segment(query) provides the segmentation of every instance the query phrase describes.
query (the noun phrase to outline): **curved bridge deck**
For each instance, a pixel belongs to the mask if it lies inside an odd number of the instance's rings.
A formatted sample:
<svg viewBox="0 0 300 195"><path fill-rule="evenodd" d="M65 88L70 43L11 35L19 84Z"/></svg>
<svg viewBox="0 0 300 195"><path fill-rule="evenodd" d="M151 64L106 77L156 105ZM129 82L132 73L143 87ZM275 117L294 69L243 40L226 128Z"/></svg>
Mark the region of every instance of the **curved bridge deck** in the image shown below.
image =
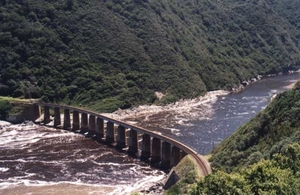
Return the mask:
<svg viewBox="0 0 300 195"><path fill-rule="evenodd" d="M46 103L35 103L39 109L43 108L44 116L43 124L47 124L50 123L50 108L54 109L54 127L62 126L65 129L74 131L79 130L82 132L88 132L96 135L97 138L102 139L108 144L114 144L119 148L127 148L128 146L127 152L134 155L138 154L139 149L140 151L140 158L146 160L150 160L150 162L160 164L160 168L170 168L177 165L179 162L185 155L190 154L198 165L204 175L211 173L210 166L206 159L205 159L192 149L184 144L178 141L163 135L158 134L149 130L139 127L117 120L107 117L95 112L79 108L69 106ZM139 148L138 139L138 133L142 135L142 139L141 148ZM63 125L61 119L61 110L64 110ZM72 122L71 120L71 116L70 111L72 111ZM78 115L81 114L81 117Z"/></svg>

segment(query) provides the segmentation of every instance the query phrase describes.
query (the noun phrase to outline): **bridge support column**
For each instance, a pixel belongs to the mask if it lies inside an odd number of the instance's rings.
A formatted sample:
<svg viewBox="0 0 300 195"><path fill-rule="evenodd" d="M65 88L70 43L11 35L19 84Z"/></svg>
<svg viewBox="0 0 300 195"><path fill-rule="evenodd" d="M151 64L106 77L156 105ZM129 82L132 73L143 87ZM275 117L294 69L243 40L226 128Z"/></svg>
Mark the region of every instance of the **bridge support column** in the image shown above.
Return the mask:
<svg viewBox="0 0 300 195"><path fill-rule="evenodd" d="M174 146L172 146L172 150L171 163L170 162L171 166L171 167L175 166L179 163L180 159L180 149L178 147Z"/></svg>
<svg viewBox="0 0 300 195"><path fill-rule="evenodd" d="M33 117L34 115L33 119L36 120L40 118L41 114L41 107L39 105L35 104L33 106L33 112L32 110L33 114Z"/></svg>
<svg viewBox="0 0 300 195"><path fill-rule="evenodd" d="M130 130L129 145L128 153L132 155L136 155L138 151L138 142L137 135L137 131L136 131L132 129Z"/></svg>
<svg viewBox="0 0 300 195"><path fill-rule="evenodd" d="M70 110L68 109L64 109L64 122L63 127L65 130L69 130L71 127L70 112Z"/></svg>
<svg viewBox="0 0 300 195"><path fill-rule="evenodd" d="M117 143L116 147L119 148L125 148L126 146L126 136L125 132L126 128L123 126L119 125L118 128Z"/></svg>
<svg viewBox="0 0 300 195"><path fill-rule="evenodd" d="M153 137L152 142L152 148L151 163L156 163L160 162L161 158L161 140L155 137Z"/></svg>
<svg viewBox="0 0 300 195"><path fill-rule="evenodd" d="M50 111L49 108L50 110L49 106L44 106L44 124L48 124L50 121Z"/></svg>
<svg viewBox="0 0 300 195"><path fill-rule="evenodd" d="M148 160L150 158L151 152L151 139L150 135L146 134L143 134L142 149L141 153L141 157L139 157L143 160Z"/></svg>
<svg viewBox="0 0 300 195"><path fill-rule="evenodd" d="M59 109L59 107L55 107L54 110L54 127L56 127L61 124L60 107Z"/></svg>
<svg viewBox="0 0 300 195"><path fill-rule="evenodd" d="M84 133L88 131L88 118L87 113L81 113L81 128L80 128L82 133Z"/></svg>
<svg viewBox="0 0 300 195"><path fill-rule="evenodd" d="M170 168L170 164L171 152L171 147L170 143L164 141L162 145L162 151L161 164L161 168L166 169Z"/></svg>
<svg viewBox="0 0 300 195"><path fill-rule="evenodd" d="M106 136L105 141L109 144L113 143L115 140L114 124L115 123L113 123L109 121L110 122L107 122Z"/></svg>
<svg viewBox="0 0 300 195"><path fill-rule="evenodd" d="M89 126L88 128L89 132L93 132L93 134L96 130L96 117L93 115L89 115L89 124L88 122Z"/></svg>
<svg viewBox="0 0 300 195"><path fill-rule="evenodd" d="M74 110L73 113L73 124L72 129L73 131L81 129L80 128L80 124L79 120L80 122L79 116L79 112Z"/></svg>
<svg viewBox="0 0 300 195"><path fill-rule="evenodd" d="M103 119L102 119L98 117L97 118L97 124L96 133L98 138L101 139L104 137L104 123Z"/></svg>
<svg viewBox="0 0 300 195"><path fill-rule="evenodd" d="M188 154L182 150L180 152L180 157L179 161L180 161Z"/></svg>

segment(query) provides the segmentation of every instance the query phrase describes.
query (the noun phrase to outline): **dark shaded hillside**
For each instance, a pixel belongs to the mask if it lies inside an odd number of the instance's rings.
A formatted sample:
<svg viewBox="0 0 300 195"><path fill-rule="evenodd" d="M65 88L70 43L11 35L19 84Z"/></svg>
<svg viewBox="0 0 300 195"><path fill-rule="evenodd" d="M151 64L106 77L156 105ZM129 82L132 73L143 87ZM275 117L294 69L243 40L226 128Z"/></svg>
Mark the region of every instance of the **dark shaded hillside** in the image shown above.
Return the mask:
<svg viewBox="0 0 300 195"><path fill-rule="evenodd" d="M82 104L100 111L111 111L119 108L127 108L136 104L157 102L154 92L158 91L167 94L161 102L175 101L180 98L189 98L199 96L208 90L227 89L259 74L275 73L295 68L300 64L300 55L298 42L300 32L296 24L298 21L291 18L287 7L280 7L281 1L240 1L177 0L167 1L128 0L124 1L116 0L84 0L80 1L72 0L55 1L51 0L28 0L20 1L6 0L0 2L0 95L19 97L41 97L46 101L55 101L74 104Z"/></svg>
<svg viewBox="0 0 300 195"><path fill-rule="evenodd" d="M249 122L241 127L231 136L222 142L213 150L212 163L215 168L219 168L228 171L237 170L241 168L255 163L263 159L268 159L276 153L282 153L288 145L295 142L300 144L300 83L299 81L293 89L280 94L261 112Z"/></svg>

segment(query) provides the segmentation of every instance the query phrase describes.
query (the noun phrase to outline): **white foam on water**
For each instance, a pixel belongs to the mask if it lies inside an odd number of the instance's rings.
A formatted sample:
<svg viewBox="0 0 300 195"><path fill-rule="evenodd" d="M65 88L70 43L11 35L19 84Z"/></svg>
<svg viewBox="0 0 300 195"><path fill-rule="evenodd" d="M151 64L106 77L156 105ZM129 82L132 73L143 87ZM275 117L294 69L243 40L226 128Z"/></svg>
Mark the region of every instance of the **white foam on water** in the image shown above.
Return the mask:
<svg viewBox="0 0 300 195"><path fill-rule="evenodd" d="M204 116L206 120L211 118L214 112L213 107L212 109L213 104L217 101L218 97L227 95L230 93L227 91L219 90L217 91L213 91L209 92L204 96L193 99L181 100L175 103L170 104L165 106L149 105L144 105L129 109L123 110L119 110L113 113L104 113L103 115L114 118L120 120L127 121L127 120L131 122L139 119L146 120L154 116L160 116L160 126L170 127L169 123L173 125L175 124L186 125L186 123L192 120L198 119Z"/></svg>
<svg viewBox="0 0 300 195"><path fill-rule="evenodd" d="M0 172L5 172L9 171L9 168L5 167L0 167Z"/></svg>
<svg viewBox="0 0 300 195"><path fill-rule="evenodd" d="M156 183L162 181L165 177L165 175L161 175L157 176L148 176L142 179L131 185L125 185L127 186L121 185L117 185L115 190L108 194L111 195L125 195L130 194L145 188L150 187Z"/></svg>
<svg viewBox="0 0 300 195"><path fill-rule="evenodd" d="M28 145L38 142L43 139L56 138L68 137L69 140L77 137L80 136L71 132L66 131L62 131L51 128L47 128L47 132L39 130L42 128L46 128L35 125L31 125L25 126L22 124L20 125L13 125L7 126L0 131L0 147L11 148L17 148L22 149L26 147Z"/></svg>
<svg viewBox="0 0 300 195"><path fill-rule="evenodd" d="M11 125L11 123L9 122L0 120L0 127L3 127Z"/></svg>
<svg viewBox="0 0 300 195"><path fill-rule="evenodd" d="M0 189L2 189L14 187L22 185L34 187L49 186L57 185L62 184L68 184L82 186L97 187L101 186L108 187L116 187L114 186L98 184L90 184L81 182L81 180L75 181L68 181L50 182L38 180L34 180L22 179L20 180L15 180L1 181L0 184Z"/></svg>
<svg viewBox="0 0 300 195"><path fill-rule="evenodd" d="M238 113L238 115L248 115L250 113L248 112L241 112L243 113Z"/></svg>
<svg viewBox="0 0 300 195"><path fill-rule="evenodd" d="M93 160L90 162L94 162L92 163L100 166L117 166L115 167L124 166L132 166L137 164L129 163L123 163L125 164L121 163L123 164L115 163L107 162L99 163Z"/></svg>

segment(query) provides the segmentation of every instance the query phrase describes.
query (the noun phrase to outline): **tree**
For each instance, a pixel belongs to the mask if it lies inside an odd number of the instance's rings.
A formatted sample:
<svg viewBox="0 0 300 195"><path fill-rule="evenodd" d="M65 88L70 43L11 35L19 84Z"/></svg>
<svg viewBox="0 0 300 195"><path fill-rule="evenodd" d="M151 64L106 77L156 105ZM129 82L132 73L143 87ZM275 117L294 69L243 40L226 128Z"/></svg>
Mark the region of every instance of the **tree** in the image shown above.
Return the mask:
<svg viewBox="0 0 300 195"><path fill-rule="evenodd" d="M250 194L250 190L246 184L245 179L239 174L229 174L221 171L217 171L217 172L207 176L203 179L197 183L197 185L193 188L192 193L192 195L213 194L222 194L239 195Z"/></svg>

